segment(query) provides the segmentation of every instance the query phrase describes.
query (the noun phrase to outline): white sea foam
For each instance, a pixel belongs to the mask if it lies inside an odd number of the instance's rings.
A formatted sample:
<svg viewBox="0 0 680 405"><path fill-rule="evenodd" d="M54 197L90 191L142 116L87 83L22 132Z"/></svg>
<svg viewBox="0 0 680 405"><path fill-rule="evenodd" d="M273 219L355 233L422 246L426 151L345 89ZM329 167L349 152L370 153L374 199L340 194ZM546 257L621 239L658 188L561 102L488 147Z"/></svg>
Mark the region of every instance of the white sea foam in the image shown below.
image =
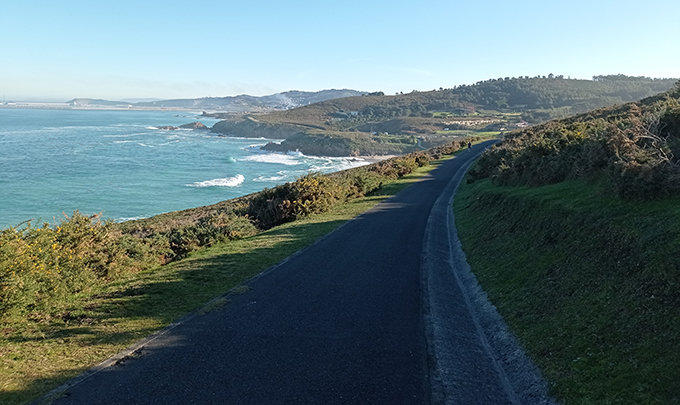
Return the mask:
<svg viewBox="0 0 680 405"><path fill-rule="evenodd" d="M261 144L252 144L242 149L248 152L255 153L270 153L267 151L265 151L260 148L265 145L267 145L265 143Z"/></svg>
<svg viewBox="0 0 680 405"><path fill-rule="evenodd" d="M117 144L130 143L134 143L138 141L130 140L114 140L113 143Z"/></svg>
<svg viewBox="0 0 680 405"><path fill-rule="evenodd" d="M305 156L306 163L309 163L309 170L326 173L344 170L369 164L369 162L361 158L345 157L331 157L309 156Z"/></svg>
<svg viewBox="0 0 680 405"><path fill-rule="evenodd" d="M250 156L240 159L240 161L245 161L262 163L283 164L281 165L293 166L303 164L296 157L285 154L269 153L264 154L259 154Z"/></svg>
<svg viewBox="0 0 680 405"><path fill-rule="evenodd" d="M220 178L187 184L186 186L193 187L236 187L240 185L244 182L245 178L242 174L237 174L235 177Z"/></svg>
<svg viewBox="0 0 680 405"><path fill-rule="evenodd" d="M117 124L113 124L110 126L117 127L135 127L140 128L147 127L147 126L143 124L125 123L115 123Z"/></svg>
<svg viewBox="0 0 680 405"><path fill-rule="evenodd" d="M278 171L276 176L259 176L253 179L253 181L258 182L279 182L286 179L291 176L285 171Z"/></svg>
<svg viewBox="0 0 680 405"><path fill-rule="evenodd" d="M123 222L137 220L147 218L146 216L135 216L133 217L123 217L115 218L113 221L118 223Z"/></svg>

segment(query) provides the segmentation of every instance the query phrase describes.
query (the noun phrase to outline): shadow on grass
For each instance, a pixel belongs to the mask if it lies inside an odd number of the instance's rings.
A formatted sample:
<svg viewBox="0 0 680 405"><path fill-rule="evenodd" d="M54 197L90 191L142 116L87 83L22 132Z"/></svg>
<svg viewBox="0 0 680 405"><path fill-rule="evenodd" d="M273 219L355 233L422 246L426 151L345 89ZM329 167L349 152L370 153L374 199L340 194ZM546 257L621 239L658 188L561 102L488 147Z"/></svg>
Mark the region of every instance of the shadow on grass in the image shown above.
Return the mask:
<svg viewBox="0 0 680 405"><path fill-rule="evenodd" d="M60 341L68 341L68 351L80 347L90 352L88 356L77 356L80 364L94 363L116 353L189 313L204 314L229 303L229 295L216 301L212 300L245 283L253 277L321 238L346 222L339 217L349 218L358 209L354 207L338 207L344 214L331 213L280 226L246 239L229 242L195 252L183 260L112 283L92 297L79 308L75 308L49 330L45 327L41 337L16 338L13 344L19 346L26 341L26 345L50 344L52 349L61 349ZM67 363L62 361L62 365L50 366L53 371L48 377L46 369L24 374L35 377L25 377L25 388L11 392L12 398L32 399L46 392L87 368L73 368L74 361ZM417 180L418 175L411 175L402 182L385 184L382 189L359 201L360 206L368 207L396 194ZM371 215L402 208L411 204L402 200L393 200L388 204L356 220L365 221ZM434 177L428 175L423 183L429 188L433 187ZM125 371L114 367L110 370L114 375ZM247 287L235 292L248 294ZM407 194L417 194L421 191L411 189ZM191 346L189 340L178 344ZM8 398L7 402L17 402Z"/></svg>
<svg viewBox="0 0 680 405"><path fill-rule="evenodd" d="M151 334L187 314L200 309L213 299L240 285L299 250L313 243L346 222L342 220L326 221L284 225L243 240L233 241L196 252L183 260L138 275L134 278L113 283L87 301L84 306L67 311L61 318L40 326L42 333L19 334L1 339L17 347L23 343L58 346L65 341L81 347L103 346L100 352L111 347L117 347L116 352ZM26 385L22 390L0 393L0 403L22 403L44 393L87 369L69 369L52 366L53 376L42 378L23 377Z"/></svg>
<svg viewBox="0 0 680 405"><path fill-rule="evenodd" d="M16 390L4 390L0 391L0 404L24 404L36 399L36 393L45 393L67 380L75 377L82 372L82 370L76 369L69 369L67 370L63 370L49 377L41 378L34 378L28 383L24 389ZM37 402L36 403L41 404L41 402Z"/></svg>
<svg viewBox="0 0 680 405"><path fill-rule="evenodd" d="M0 393L0 403L21 403L43 394L58 385L86 370L90 365L73 368L74 363L92 364L114 354L187 314L197 311L201 315L228 303L226 299L206 305L212 300L219 297L336 229L347 221L333 217L326 219L322 216L280 226L246 239L229 242L195 252L185 259L112 283L50 323L39 325L40 332L11 337L3 340L18 348L23 344L49 347L54 351L62 348L63 342L68 342L71 359L70 364L52 355L47 361L61 363L49 366L50 375L40 368L24 373L35 377L22 376L24 389ZM387 184L361 201L377 203L396 194L417 180L420 175L407 175L404 182ZM235 293L247 293L247 288L242 288ZM88 351L85 355L75 353L79 350Z"/></svg>

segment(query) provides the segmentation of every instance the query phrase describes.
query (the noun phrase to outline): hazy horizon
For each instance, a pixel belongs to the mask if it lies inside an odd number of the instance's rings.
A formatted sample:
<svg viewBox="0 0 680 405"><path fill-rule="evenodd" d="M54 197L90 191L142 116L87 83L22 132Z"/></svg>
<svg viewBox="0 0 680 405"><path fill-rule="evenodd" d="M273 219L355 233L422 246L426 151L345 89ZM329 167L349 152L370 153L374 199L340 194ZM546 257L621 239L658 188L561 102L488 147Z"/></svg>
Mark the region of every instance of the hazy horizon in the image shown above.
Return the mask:
<svg viewBox="0 0 680 405"><path fill-rule="evenodd" d="M326 90L347 90L366 91L361 89L327 89L309 90L290 89L275 93L270 93L257 95L244 93L225 95L210 96L190 97L177 97L172 99L193 99L215 97L215 98L234 97L244 95L261 97L291 91L319 92ZM65 100L56 98L52 99L38 97L21 99L8 99L2 101L13 102L40 103L65 103L74 99L100 99L95 97L79 96ZM168 99L155 97L135 98L126 97L117 99L102 99L106 101L117 101L133 103L142 102L170 100ZM680 80L680 77L653 77L645 75L640 75L653 79L676 79ZM412 89L416 91L427 91L436 90L434 87L427 89ZM579 78L569 77L569 79L582 80L593 80L593 78ZM600 75L615 75L620 73L608 73ZM471 85L475 83L462 83L458 85ZM483 80L495 79L497 78L489 78ZM519 75L523 77L527 75ZM548 76L547 75L539 75L541 76Z"/></svg>
<svg viewBox="0 0 680 405"><path fill-rule="evenodd" d="M66 101L77 97L113 100L220 97L244 94L259 96L294 90L350 89L391 93L446 88L493 78L556 74L585 80L601 74L620 74L661 78L680 77L680 54L669 49L673 38L680 38L680 26L675 21L680 5L669 0L650 0L642 7L636 2L607 0L595 3L577 0L565 5L526 0L520 4L494 1L471 4L446 1L426 1L411 5L382 1L327 4L305 1L288 4L239 4L217 1L180 2L168 1L92 3L76 0L59 3L14 2L3 4L0 22L8 35L0 37L6 63L0 64L0 96L9 101Z"/></svg>

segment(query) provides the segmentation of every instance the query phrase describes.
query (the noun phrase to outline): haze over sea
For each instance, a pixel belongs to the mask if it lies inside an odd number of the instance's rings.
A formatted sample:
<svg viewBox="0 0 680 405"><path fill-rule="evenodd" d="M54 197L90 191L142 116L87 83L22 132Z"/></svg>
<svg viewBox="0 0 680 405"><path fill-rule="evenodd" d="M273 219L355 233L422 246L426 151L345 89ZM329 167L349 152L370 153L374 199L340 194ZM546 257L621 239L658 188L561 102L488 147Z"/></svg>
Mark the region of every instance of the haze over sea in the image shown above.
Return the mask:
<svg viewBox="0 0 680 405"><path fill-rule="evenodd" d="M208 131L192 130L159 130L158 126L176 126L198 120L210 127L218 120L201 118L195 113L183 111L126 111L23 109L0 109L0 229L31 219L54 223L77 210L86 214L102 213L103 218L121 221L210 204L247 194L290 181L311 171L331 172L367 164L364 159L311 157L297 153L281 154L263 152L258 148L271 140L216 136Z"/></svg>

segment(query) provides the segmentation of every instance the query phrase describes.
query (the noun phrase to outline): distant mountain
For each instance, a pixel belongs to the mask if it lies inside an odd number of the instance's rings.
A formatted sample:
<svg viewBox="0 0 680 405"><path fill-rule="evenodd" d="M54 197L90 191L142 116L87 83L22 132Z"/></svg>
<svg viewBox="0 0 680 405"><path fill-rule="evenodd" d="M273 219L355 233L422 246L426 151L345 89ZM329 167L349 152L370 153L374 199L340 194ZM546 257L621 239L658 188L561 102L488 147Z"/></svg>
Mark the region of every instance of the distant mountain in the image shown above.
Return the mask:
<svg viewBox="0 0 680 405"><path fill-rule="evenodd" d="M126 102L131 104L143 102L159 101L163 99L159 98L124 98L126 99L121 99L121 101Z"/></svg>
<svg viewBox="0 0 680 405"><path fill-rule="evenodd" d="M112 101L100 99L84 98L75 98L66 102L73 107L103 106L127 107L131 103L123 101Z"/></svg>
<svg viewBox="0 0 680 405"><path fill-rule="evenodd" d="M269 110L278 110L294 108L332 99L364 95L366 92L344 89L340 90L332 89L315 92L291 91L264 96L257 96L243 95L223 97L208 97L193 99L173 99L134 103L133 106L146 107L163 107L214 110L224 112L247 112Z"/></svg>
<svg viewBox="0 0 680 405"><path fill-rule="evenodd" d="M364 95L366 92L344 89L339 90L331 89L314 92L290 91L264 96L256 96L244 95L221 97L208 97L192 99L171 99L167 100L157 99L136 99L113 101L109 100L86 98L75 98L66 102L73 107L136 107L177 108L198 109L229 113L260 112L289 109L334 99Z"/></svg>

